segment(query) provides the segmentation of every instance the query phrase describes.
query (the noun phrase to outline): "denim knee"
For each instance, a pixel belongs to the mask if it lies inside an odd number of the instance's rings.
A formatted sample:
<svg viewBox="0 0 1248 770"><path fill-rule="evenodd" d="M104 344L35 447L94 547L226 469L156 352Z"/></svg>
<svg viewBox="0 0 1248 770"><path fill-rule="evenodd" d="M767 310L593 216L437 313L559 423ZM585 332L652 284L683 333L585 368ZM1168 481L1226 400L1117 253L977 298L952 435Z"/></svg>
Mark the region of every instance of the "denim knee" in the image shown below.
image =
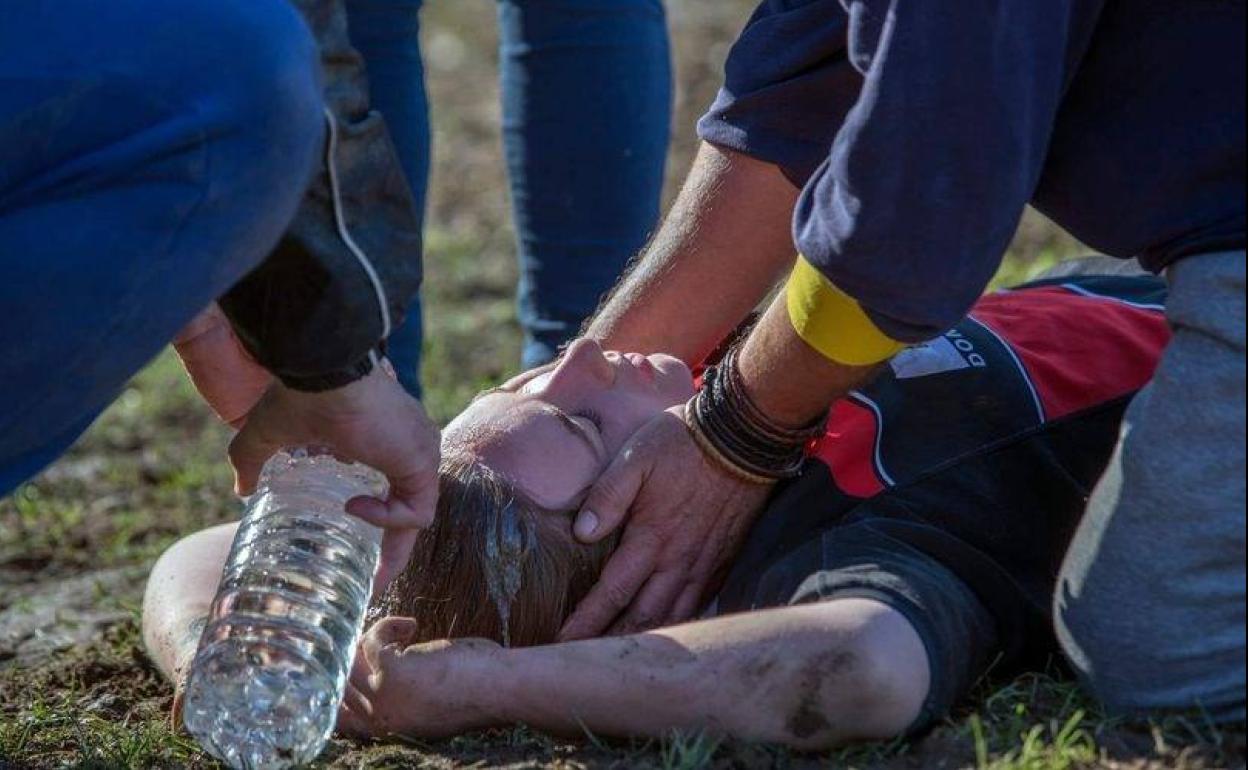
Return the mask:
<svg viewBox="0 0 1248 770"><path fill-rule="evenodd" d="M228 112L253 130L271 131L281 138L290 133L306 136L319 135L324 119L317 46L307 26L288 0L196 0L196 4L206 3L205 14L211 18L212 34L221 34L233 53L223 71L217 72L206 85L214 96L233 108Z"/></svg>
<svg viewBox="0 0 1248 770"><path fill-rule="evenodd" d="M567 10L594 13L609 11L628 11L639 10L663 12L664 6L662 0L496 0L497 4L521 7L541 8L543 6L559 7Z"/></svg>
<svg viewBox="0 0 1248 770"><path fill-rule="evenodd" d="M174 14L162 0L137 0L132 11L146 21L146 34L120 42L130 47L128 64L151 99L191 117L209 140L236 141L249 147L249 152L260 154L258 148L270 148L259 161L263 164L304 156L319 139L324 122L317 47L306 24L289 0L181 0Z"/></svg>
<svg viewBox="0 0 1248 770"><path fill-rule="evenodd" d="M424 4L424 0L344 0L349 14L359 11L400 15L408 13L415 13L420 11Z"/></svg>

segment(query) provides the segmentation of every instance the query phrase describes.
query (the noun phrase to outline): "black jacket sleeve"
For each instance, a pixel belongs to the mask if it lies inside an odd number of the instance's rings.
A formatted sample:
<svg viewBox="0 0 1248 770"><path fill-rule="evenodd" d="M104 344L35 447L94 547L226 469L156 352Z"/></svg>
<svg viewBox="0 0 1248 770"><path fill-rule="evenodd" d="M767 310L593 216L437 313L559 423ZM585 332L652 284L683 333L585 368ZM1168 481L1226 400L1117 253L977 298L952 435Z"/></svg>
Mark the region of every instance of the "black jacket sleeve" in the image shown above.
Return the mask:
<svg viewBox="0 0 1248 770"><path fill-rule="evenodd" d="M858 303L875 326L892 340L910 343L933 338L962 319L995 271L1042 173L1062 97L1089 45L1104 0L978 0L952 3L929 0L763 0L728 56L723 89L698 128L703 139L780 166L790 180L805 187L793 219L796 248L829 284Z"/></svg>
<svg viewBox="0 0 1248 770"><path fill-rule="evenodd" d="M723 83L712 105L698 123L698 134L703 140L778 166L794 185L802 187L824 161L840 127L859 96L863 76L848 60L848 17L839 0L763 0L733 45L725 65Z"/></svg>
<svg viewBox="0 0 1248 770"><path fill-rule="evenodd" d="M303 390L322 390L343 386L371 370L379 344L401 320L403 312L418 291L422 274L421 216L413 200L381 115L370 110L362 59L349 43L343 0L291 0L307 20L320 48L326 107L326 150L293 223L272 254L219 300L238 335L256 359L289 386Z"/></svg>

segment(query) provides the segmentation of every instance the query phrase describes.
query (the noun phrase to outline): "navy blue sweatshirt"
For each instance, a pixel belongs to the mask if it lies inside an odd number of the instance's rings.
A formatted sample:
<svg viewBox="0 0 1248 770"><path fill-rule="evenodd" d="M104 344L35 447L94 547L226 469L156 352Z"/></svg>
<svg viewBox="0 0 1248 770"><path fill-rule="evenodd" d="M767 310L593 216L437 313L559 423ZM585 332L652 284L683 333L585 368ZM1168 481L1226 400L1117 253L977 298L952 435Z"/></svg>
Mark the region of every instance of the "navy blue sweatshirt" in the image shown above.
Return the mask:
<svg viewBox="0 0 1248 770"><path fill-rule="evenodd" d="M852 300L887 338L908 343L933 337L960 321L995 272L1028 201L1090 246L1117 257L1137 256L1154 271L1188 255L1245 247L1245 17L1243 0L764 0L730 52L724 86L698 130L705 140L778 165L803 191L794 218L797 249L829 284Z"/></svg>

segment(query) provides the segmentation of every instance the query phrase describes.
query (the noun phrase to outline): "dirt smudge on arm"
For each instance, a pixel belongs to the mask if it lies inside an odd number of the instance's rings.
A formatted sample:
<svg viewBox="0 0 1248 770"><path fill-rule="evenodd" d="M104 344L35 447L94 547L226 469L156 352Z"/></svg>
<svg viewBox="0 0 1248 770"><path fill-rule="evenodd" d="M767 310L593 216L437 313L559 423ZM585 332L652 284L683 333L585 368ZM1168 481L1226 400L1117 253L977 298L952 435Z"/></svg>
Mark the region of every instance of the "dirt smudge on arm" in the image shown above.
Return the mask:
<svg viewBox="0 0 1248 770"><path fill-rule="evenodd" d="M835 687L843 685L851 677L857 666L857 660L851 651L835 650L818 655L802 667L798 674L797 683L798 694L795 705L785 724L786 728L794 738L804 741L833 728L832 723L823 708L825 699L821 696L825 686Z"/></svg>

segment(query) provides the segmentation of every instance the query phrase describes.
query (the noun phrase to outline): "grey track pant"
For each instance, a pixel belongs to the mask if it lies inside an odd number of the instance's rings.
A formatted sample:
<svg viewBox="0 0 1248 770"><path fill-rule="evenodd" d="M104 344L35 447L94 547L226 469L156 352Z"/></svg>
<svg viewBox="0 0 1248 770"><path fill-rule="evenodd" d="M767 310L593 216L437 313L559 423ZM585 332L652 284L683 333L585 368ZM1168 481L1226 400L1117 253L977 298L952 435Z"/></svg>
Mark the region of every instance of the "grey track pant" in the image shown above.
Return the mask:
<svg viewBox="0 0 1248 770"><path fill-rule="evenodd" d="M1095 492L1063 565L1055 601L1055 622L1063 649L1091 692L1115 713L1136 715L1199 708L1220 722L1245 719L1245 253L1240 251L1189 257L1167 270L1171 291L1166 313L1175 333L1153 379L1128 408L1120 444Z"/></svg>

